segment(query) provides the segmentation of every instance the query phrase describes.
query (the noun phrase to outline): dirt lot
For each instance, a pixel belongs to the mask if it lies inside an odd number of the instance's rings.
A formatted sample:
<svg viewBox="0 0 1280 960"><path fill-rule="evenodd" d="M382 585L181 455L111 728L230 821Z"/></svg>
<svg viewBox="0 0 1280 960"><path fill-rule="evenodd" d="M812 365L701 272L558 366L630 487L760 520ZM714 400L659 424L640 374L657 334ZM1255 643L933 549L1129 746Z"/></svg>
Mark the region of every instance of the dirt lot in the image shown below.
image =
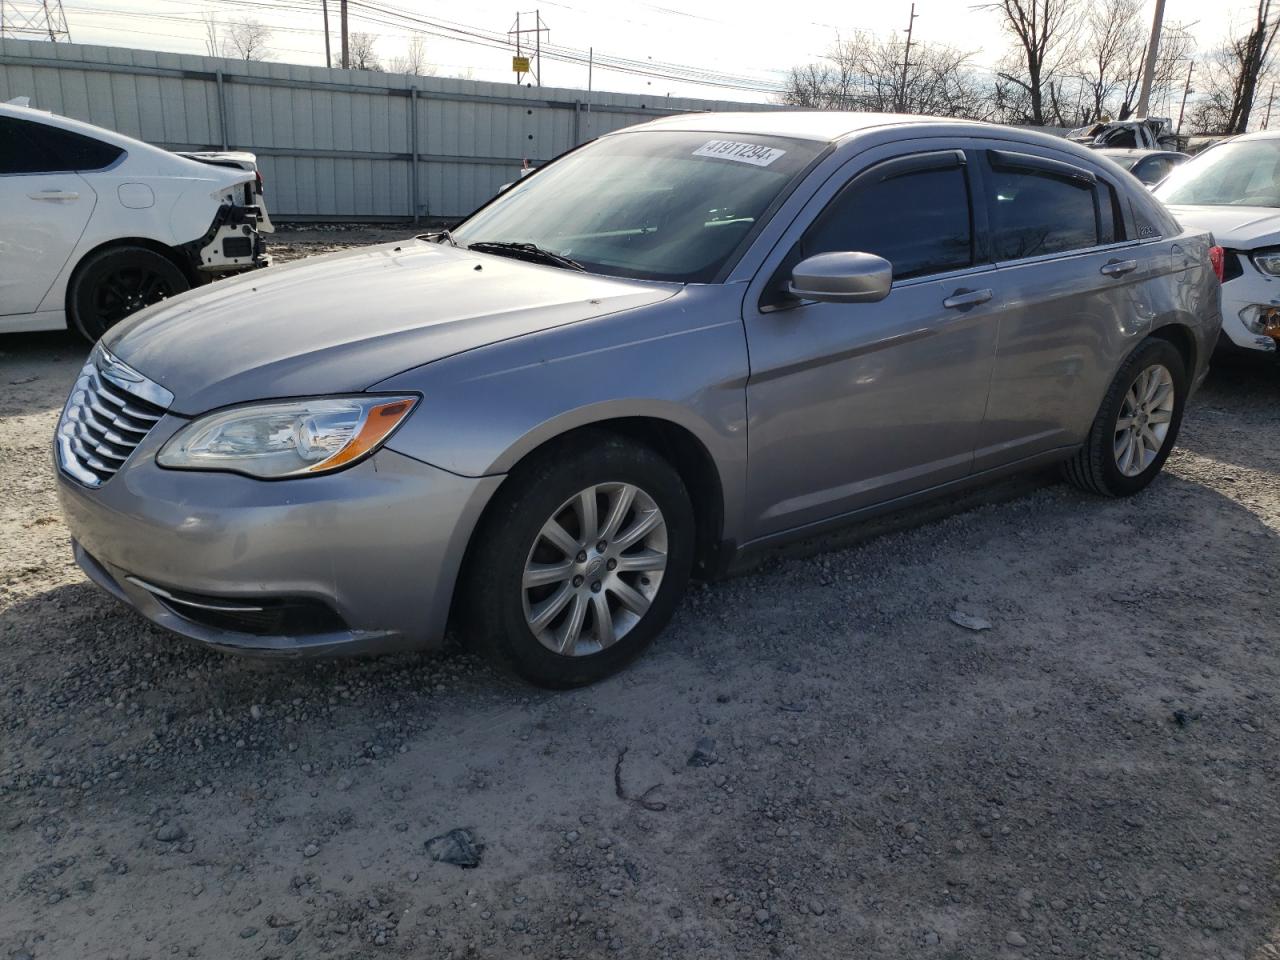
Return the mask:
<svg viewBox="0 0 1280 960"><path fill-rule="evenodd" d="M500 676L459 651L356 662L269 665L208 653L161 633L85 581L72 563L55 501L48 448L58 409L86 351L68 335L9 336L0 352L0 958L329 957L925 958L1280 958L1280 643L1280 373L1251 369L1217 372L1189 412L1181 448L1152 489L1131 502L1105 502L1056 484L833 552L777 558L752 574L693 592L663 640L627 674L583 692L547 695ZM423 841L456 827L470 827L485 849L475 870L430 860ZM371 237L290 236L293 253ZM972 633L948 619L956 609L988 619L994 628Z"/></svg>

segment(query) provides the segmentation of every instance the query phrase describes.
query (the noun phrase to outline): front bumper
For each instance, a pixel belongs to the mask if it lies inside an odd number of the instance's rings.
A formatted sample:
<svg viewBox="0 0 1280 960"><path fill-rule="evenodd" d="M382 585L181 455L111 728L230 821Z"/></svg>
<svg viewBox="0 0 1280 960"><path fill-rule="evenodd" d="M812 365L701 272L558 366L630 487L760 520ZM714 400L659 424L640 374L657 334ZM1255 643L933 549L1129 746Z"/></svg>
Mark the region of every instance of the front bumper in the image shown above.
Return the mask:
<svg viewBox="0 0 1280 960"><path fill-rule="evenodd" d="M269 482L232 474L166 470L155 465L154 454L183 421L166 416L115 475L97 489L89 489L59 471L59 496L78 562L90 578L158 624L178 634L226 651L295 655L362 654L431 647L443 638L454 586L470 534L501 477L463 478L386 449L354 467L328 476Z"/></svg>
<svg viewBox="0 0 1280 960"><path fill-rule="evenodd" d="M1280 307L1280 278L1271 278L1264 275L1253 265L1246 253L1233 252L1240 260L1241 274L1225 282L1222 286L1222 340L1224 345L1257 353L1277 354L1280 349L1280 342L1276 338L1249 329L1241 316L1241 312L1254 305L1265 307Z"/></svg>

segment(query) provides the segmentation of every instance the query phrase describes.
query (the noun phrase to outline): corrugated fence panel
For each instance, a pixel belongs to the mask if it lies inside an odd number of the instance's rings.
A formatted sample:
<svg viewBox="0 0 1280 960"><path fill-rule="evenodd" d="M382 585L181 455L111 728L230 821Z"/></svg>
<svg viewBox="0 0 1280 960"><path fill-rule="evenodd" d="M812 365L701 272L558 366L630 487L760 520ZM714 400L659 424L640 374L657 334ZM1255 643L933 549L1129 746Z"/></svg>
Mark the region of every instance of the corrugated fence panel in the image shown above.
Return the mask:
<svg viewBox="0 0 1280 960"><path fill-rule="evenodd" d="M694 111L778 109L767 105L644 96L340 70L275 63L256 63L153 51L0 38L0 102L26 95L36 107L96 124L171 149L217 149L226 146L256 152L267 187L267 204L274 218L358 219L454 218L468 213L518 176L522 162L538 165L593 137L659 116Z"/></svg>

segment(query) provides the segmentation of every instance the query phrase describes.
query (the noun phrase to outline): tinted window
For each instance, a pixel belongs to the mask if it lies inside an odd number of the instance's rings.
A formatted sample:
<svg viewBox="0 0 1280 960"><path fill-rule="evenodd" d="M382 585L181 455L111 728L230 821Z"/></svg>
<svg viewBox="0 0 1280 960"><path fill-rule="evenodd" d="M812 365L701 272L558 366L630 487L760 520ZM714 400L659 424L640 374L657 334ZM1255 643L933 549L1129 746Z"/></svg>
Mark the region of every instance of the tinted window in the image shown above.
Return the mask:
<svg viewBox="0 0 1280 960"><path fill-rule="evenodd" d="M121 148L69 131L38 123L0 116L0 173L39 173L98 170L110 165L125 152Z"/></svg>
<svg viewBox="0 0 1280 960"><path fill-rule="evenodd" d="M969 195L964 170L959 167L914 172L880 181L873 172L860 176L823 212L802 243L802 256L835 251L864 252L882 256L893 265L895 280L904 278L962 268L972 264L972 236Z"/></svg>
<svg viewBox="0 0 1280 960"><path fill-rule="evenodd" d="M1085 248L1112 241L1112 237L1100 238L1098 210L1095 201L1096 190L1092 183L1030 170L993 169L990 174L989 195L989 213L994 259L1011 260Z"/></svg>

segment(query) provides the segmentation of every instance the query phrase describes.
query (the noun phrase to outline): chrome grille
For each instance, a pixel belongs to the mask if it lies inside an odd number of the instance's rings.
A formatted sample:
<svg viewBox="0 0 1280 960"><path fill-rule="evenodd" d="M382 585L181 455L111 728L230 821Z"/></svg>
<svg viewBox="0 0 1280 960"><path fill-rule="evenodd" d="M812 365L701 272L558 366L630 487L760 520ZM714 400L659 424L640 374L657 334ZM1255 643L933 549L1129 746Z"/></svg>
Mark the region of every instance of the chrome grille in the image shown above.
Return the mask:
<svg viewBox="0 0 1280 960"><path fill-rule="evenodd" d="M172 402L172 394L124 364L99 345L93 351L77 378L60 419L56 437L57 459L62 470L85 486L98 487L117 472Z"/></svg>

